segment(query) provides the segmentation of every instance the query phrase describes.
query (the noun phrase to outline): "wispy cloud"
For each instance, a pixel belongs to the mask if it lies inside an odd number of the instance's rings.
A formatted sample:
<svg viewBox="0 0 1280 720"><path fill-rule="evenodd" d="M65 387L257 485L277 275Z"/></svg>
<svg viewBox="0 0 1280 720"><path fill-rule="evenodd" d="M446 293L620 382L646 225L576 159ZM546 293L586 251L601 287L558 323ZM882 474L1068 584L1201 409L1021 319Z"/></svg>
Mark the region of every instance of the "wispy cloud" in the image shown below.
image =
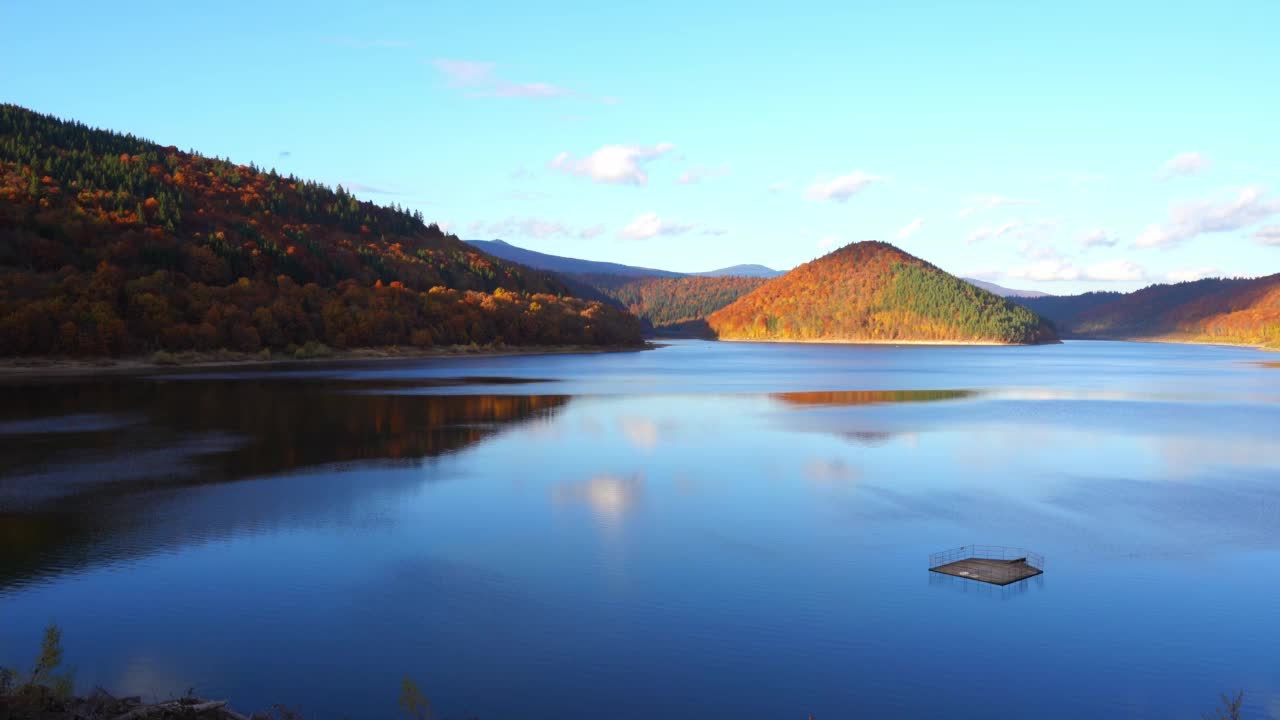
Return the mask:
<svg viewBox="0 0 1280 720"><path fill-rule="evenodd" d="M488 223L481 221L472 222L468 227L468 232L473 235L479 235L498 238L523 237L540 239L557 238L569 238L588 239L596 237L604 233L605 229L603 225L580 227L558 221L532 217L509 217L502 220Z"/></svg>
<svg viewBox="0 0 1280 720"><path fill-rule="evenodd" d="M819 249L826 251L839 244L840 242L838 238L834 236L824 236L817 241Z"/></svg>
<svg viewBox="0 0 1280 720"><path fill-rule="evenodd" d="M1157 180L1164 181L1179 177L1196 175L1206 171L1211 167L1211 160L1200 152L1187 152L1176 155L1166 162L1156 176Z"/></svg>
<svg viewBox="0 0 1280 720"><path fill-rule="evenodd" d="M850 173L828 179L820 179L814 182L807 190L807 195L811 200L826 201L832 201L844 203L870 185L883 179L883 177L870 174L860 170L856 170Z"/></svg>
<svg viewBox="0 0 1280 720"><path fill-rule="evenodd" d="M1110 233L1102 229L1095 229L1082 236L1079 243L1086 249L1097 247L1115 247L1120 241Z"/></svg>
<svg viewBox="0 0 1280 720"><path fill-rule="evenodd" d="M602 147L585 157L576 157L567 152L561 152L547 164L551 169L577 176L586 177L598 183L644 186L649 180L644 168L646 164L674 150L675 146L669 143L660 143L653 146L627 145L609 145Z"/></svg>
<svg viewBox="0 0 1280 720"><path fill-rule="evenodd" d="M678 184L695 184L704 180L726 176L730 172L728 166L710 167L696 166L690 168L682 173L677 180Z"/></svg>
<svg viewBox="0 0 1280 720"><path fill-rule="evenodd" d="M1229 232L1246 228L1280 213L1280 198L1268 196L1265 190L1254 185L1241 189L1234 199L1226 202L1200 201L1179 204L1172 208L1168 222L1161 225L1150 225L1139 235L1134 244L1137 248L1164 248L1173 247L1203 234Z"/></svg>
<svg viewBox="0 0 1280 720"><path fill-rule="evenodd" d="M987 240L998 238L1008 235L1020 227L1020 223L1016 221L1009 221L997 226L985 226L973 232L968 238L967 243L971 245L983 242Z"/></svg>
<svg viewBox="0 0 1280 720"><path fill-rule="evenodd" d="M1082 268L1060 257L1035 262L1025 266L1014 268L1002 274L1004 278L1044 282L1067 281L1130 282L1146 279L1147 274L1144 268L1130 261L1121 259L1097 263Z"/></svg>
<svg viewBox="0 0 1280 720"><path fill-rule="evenodd" d="M497 64L492 62L448 59L435 59L430 62L443 77L448 87L466 90L473 96L484 97L543 99L577 96L580 94L564 87L541 81L527 82L513 82L499 76L496 72Z"/></svg>
<svg viewBox="0 0 1280 720"><path fill-rule="evenodd" d="M783 182L775 182L768 186L768 192L775 194L783 192L788 186L787 182Z"/></svg>
<svg viewBox="0 0 1280 720"><path fill-rule="evenodd" d="M661 235L665 236L680 235L694 229L697 225L690 223L680 223L661 219L656 212L651 211L638 216L619 232L619 237L626 239L646 239Z"/></svg>
<svg viewBox="0 0 1280 720"><path fill-rule="evenodd" d="M1146 270L1137 264L1127 260L1120 259L1089 265L1085 272L1086 279L1107 282L1124 282L1144 280L1147 276Z"/></svg>
<svg viewBox="0 0 1280 720"><path fill-rule="evenodd" d="M278 157L281 158L286 158L290 157L292 153L290 152L292 151L281 151L278 153Z"/></svg>
<svg viewBox="0 0 1280 720"><path fill-rule="evenodd" d="M962 209L957 213L957 217L965 218L981 210L1010 206L1016 206L1035 205L1035 201L1010 197L1001 195L989 195L976 198L972 204Z"/></svg>
<svg viewBox="0 0 1280 720"><path fill-rule="evenodd" d="M916 233L922 226L924 222L922 218L916 218L906 225L897 231L896 235L899 240L906 240Z"/></svg>
<svg viewBox="0 0 1280 720"><path fill-rule="evenodd" d="M1280 225L1268 225L1260 228L1253 233L1253 238L1263 245L1280 246Z"/></svg>

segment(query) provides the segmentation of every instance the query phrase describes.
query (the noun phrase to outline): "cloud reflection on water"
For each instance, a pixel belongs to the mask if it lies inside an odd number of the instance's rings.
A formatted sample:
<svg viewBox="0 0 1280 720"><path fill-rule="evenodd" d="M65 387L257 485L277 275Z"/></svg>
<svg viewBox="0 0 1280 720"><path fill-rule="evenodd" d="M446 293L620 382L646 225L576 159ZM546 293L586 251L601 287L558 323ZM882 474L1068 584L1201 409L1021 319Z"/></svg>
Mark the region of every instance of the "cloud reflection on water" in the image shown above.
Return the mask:
<svg viewBox="0 0 1280 720"><path fill-rule="evenodd" d="M562 504L582 503L588 506L596 520L608 527L617 527L625 517L636 509L643 497L645 485L644 475L638 473L627 476L603 474L594 476L584 481L566 482L552 485L552 495L556 502Z"/></svg>

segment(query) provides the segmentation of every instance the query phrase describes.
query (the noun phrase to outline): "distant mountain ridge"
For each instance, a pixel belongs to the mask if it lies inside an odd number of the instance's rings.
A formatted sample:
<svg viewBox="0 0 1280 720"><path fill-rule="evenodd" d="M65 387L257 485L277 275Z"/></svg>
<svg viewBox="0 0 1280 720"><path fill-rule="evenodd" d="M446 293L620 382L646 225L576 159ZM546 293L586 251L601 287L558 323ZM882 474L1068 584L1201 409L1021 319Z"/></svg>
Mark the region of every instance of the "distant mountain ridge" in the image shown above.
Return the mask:
<svg viewBox="0 0 1280 720"><path fill-rule="evenodd" d="M1159 340L1257 345L1280 348L1280 274L1262 277L1227 279L1215 278L1175 284L1157 284L1130 293L1110 292L1092 292L1079 295L1035 298L1012 298L1018 303L1048 318L1066 337L1107 339Z"/></svg>
<svg viewBox="0 0 1280 720"><path fill-rule="evenodd" d="M628 277L682 277L684 273L626 265L611 262L587 260L543 253L516 246L499 239L495 240L474 240L464 242L495 257L517 263L530 268L560 273L587 274L607 274Z"/></svg>
<svg viewBox="0 0 1280 720"><path fill-rule="evenodd" d="M742 264L710 271L689 273L626 265L612 262L587 260L543 253L516 246L499 239L491 240L478 240L472 239L465 242L497 258L519 263L531 268L561 273L609 275L628 277L722 277L726 276L771 278L781 276L783 272L756 264Z"/></svg>
<svg viewBox="0 0 1280 720"><path fill-rule="evenodd" d="M692 273L697 276L740 277L773 278L782 276L786 273L758 264L740 264L711 271Z"/></svg>
<svg viewBox="0 0 1280 720"><path fill-rule="evenodd" d="M978 287L993 293L1001 297L1010 298L1014 298L1025 297L1030 298L1051 296L1051 294L1033 290L1012 289L991 282L965 277L960 278Z"/></svg>
<svg viewBox="0 0 1280 720"><path fill-rule="evenodd" d="M1049 322L1027 309L951 275L887 243L871 241L849 244L767 283L707 317L708 325L720 339L831 342L972 342L1006 344L1035 344L1057 342L1057 336Z"/></svg>

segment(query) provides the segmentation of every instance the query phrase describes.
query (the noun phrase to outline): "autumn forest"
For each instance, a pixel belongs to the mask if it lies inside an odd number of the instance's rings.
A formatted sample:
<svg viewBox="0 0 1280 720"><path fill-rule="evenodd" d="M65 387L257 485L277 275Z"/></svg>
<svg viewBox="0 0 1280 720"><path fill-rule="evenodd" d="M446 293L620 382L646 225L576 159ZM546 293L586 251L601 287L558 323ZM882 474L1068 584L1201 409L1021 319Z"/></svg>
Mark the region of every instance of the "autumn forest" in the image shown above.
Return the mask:
<svg viewBox="0 0 1280 720"><path fill-rule="evenodd" d="M293 351L310 343L342 348L396 345L634 345L640 343L640 325L632 315L603 301L578 299L559 278L487 256L427 223L420 213L363 202L344 190L212 158L6 105L0 107L0 345L6 354L117 355L186 350Z"/></svg>
<svg viewBox="0 0 1280 720"><path fill-rule="evenodd" d="M643 334L746 340L919 342L1046 343L1065 337L1139 338L1280 345L1280 276L1150 286L1136 292L1004 299L883 242L848 245L777 278L682 274L543 255L500 243L478 244L568 265L541 269L496 257L427 222L419 211L362 201L341 186L332 189L318 183L40 114L14 105L0 105L0 346L4 355L94 357L213 351L304 357L321 351L394 346L421 349L460 346L640 346ZM572 272L577 266L608 268L611 272Z"/></svg>

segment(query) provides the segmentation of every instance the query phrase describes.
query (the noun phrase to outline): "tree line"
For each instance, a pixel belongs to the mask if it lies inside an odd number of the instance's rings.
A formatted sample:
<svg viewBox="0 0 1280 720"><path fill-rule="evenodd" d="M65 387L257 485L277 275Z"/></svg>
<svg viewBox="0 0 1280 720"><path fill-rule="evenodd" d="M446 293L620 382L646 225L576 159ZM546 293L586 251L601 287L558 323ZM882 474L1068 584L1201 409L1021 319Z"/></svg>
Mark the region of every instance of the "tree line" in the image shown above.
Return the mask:
<svg viewBox="0 0 1280 720"><path fill-rule="evenodd" d="M638 344L639 322L604 302L577 299L559 278L487 256L423 220L420 212L361 201L346 190L158 145L133 136L95 129L11 105L0 105L0 346L6 354L121 355L159 350L289 348L311 341L349 347L407 344Z"/></svg>

